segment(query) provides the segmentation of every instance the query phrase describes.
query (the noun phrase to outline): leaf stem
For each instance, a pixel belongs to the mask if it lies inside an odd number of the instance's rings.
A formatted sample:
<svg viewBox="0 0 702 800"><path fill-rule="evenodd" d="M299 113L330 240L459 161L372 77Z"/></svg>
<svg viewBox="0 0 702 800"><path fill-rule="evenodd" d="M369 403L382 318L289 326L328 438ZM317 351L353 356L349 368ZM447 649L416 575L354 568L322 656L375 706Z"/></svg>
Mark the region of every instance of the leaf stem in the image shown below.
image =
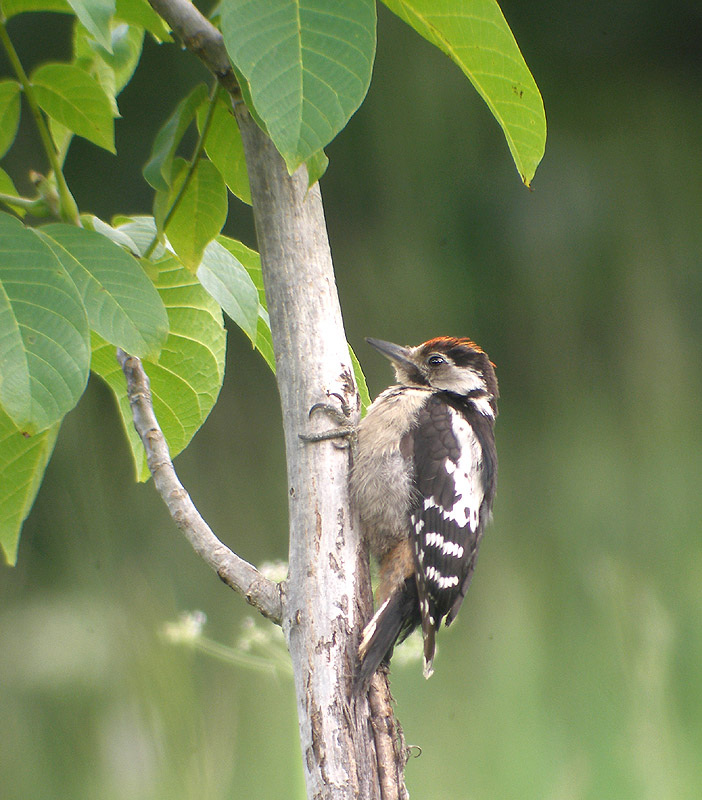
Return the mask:
<svg viewBox="0 0 702 800"><path fill-rule="evenodd" d="M196 171L205 146L206 139L212 122L216 105L219 84L215 80L210 91L208 108L206 116L192 155L185 178L166 214L163 221L162 230L164 232L178 208L189 186ZM148 258L154 251L159 241L158 231L144 253L144 257Z"/></svg>
<svg viewBox="0 0 702 800"><path fill-rule="evenodd" d="M24 69L7 31L4 17L0 17L0 39L10 61L14 71L22 86L41 139L43 146L56 179L59 197L61 217L66 221L81 227L78 208L65 179L60 165L56 148L43 115L37 102L33 87Z"/></svg>
<svg viewBox="0 0 702 800"><path fill-rule="evenodd" d="M12 194L6 194L0 191L0 203L6 206L12 211L16 209L21 208L28 212L35 217L43 217L48 216L50 212L48 203L41 197L22 197Z"/></svg>

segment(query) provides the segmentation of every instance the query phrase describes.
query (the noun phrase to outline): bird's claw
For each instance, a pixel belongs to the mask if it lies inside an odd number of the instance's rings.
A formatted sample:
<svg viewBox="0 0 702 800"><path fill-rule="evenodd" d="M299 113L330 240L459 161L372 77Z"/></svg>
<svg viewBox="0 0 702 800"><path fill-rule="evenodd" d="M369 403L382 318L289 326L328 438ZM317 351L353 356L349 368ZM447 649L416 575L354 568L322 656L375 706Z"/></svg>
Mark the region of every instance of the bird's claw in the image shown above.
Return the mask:
<svg viewBox="0 0 702 800"><path fill-rule="evenodd" d="M334 446L340 449L347 449L349 445L349 439L355 435L357 429L348 423L351 412L350 406L342 395L334 392L329 394L329 397L334 397L339 400L340 408L328 402L319 402L312 405L307 416L311 418L315 412L322 411L332 418L340 426L315 433L299 433L299 438L307 442L315 442L338 439L342 439L342 442L333 442Z"/></svg>

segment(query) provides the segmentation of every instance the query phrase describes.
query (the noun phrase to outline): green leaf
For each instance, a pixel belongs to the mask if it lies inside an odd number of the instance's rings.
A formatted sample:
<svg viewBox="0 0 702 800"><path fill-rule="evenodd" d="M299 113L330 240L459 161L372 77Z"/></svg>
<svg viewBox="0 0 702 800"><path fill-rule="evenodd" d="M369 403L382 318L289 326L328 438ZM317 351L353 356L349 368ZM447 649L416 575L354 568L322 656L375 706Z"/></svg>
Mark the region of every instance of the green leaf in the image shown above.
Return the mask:
<svg viewBox="0 0 702 800"><path fill-rule="evenodd" d="M5 171L0 168L0 193L7 195L17 196L19 197L18 193L11 178ZM10 206L17 215L24 217L26 211L21 205L15 206L10 204Z"/></svg>
<svg viewBox="0 0 702 800"><path fill-rule="evenodd" d="M112 48L110 26L110 20L115 11L115 0L67 0L71 7L80 21L100 45L111 54Z"/></svg>
<svg viewBox="0 0 702 800"><path fill-rule="evenodd" d="M265 294L260 257L258 252L248 247L241 242L220 234L215 240L224 247L235 257L238 262L244 266L257 290L260 305L266 308Z"/></svg>
<svg viewBox="0 0 702 800"><path fill-rule="evenodd" d="M59 161L62 167L74 135L70 129L53 119L48 119L51 136L55 145ZM116 111L116 105L111 101L111 105Z"/></svg>
<svg viewBox="0 0 702 800"><path fill-rule="evenodd" d="M268 313L265 308L259 306L259 316L257 326L256 348L262 356L274 374L276 373L276 368L275 357Z"/></svg>
<svg viewBox="0 0 702 800"><path fill-rule="evenodd" d="M20 85L14 81L6 80L0 82L0 159L8 151L15 139L18 127L20 115Z"/></svg>
<svg viewBox="0 0 702 800"><path fill-rule="evenodd" d="M259 307L255 345L275 375L276 367L269 318L266 306L265 295L260 258L259 254L238 241L221 235L217 237L217 242L227 249L245 268L258 292Z"/></svg>
<svg viewBox="0 0 702 800"><path fill-rule="evenodd" d="M164 225L169 214L176 201L177 195L186 180L190 165L186 159L176 155L171 162L171 170L167 179L168 183L168 187L165 191L160 189L155 192L153 204L153 218L156 223L159 236L162 238Z"/></svg>
<svg viewBox="0 0 702 800"><path fill-rule="evenodd" d="M311 187L320 180L326 171L326 170L330 161L322 149L309 158L306 163L308 172L308 186Z"/></svg>
<svg viewBox="0 0 702 800"><path fill-rule="evenodd" d="M461 69L479 93L502 128L515 163L523 182L528 186L544 153L546 134L546 118L541 95L496 0L442 0L441 5L432 0L384 0L385 5L425 38L449 56Z"/></svg>
<svg viewBox="0 0 702 800"><path fill-rule="evenodd" d="M167 24L152 8L146 0L116 0L116 7L115 16L131 25L136 25L150 32L158 42L168 42L172 41Z"/></svg>
<svg viewBox="0 0 702 800"><path fill-rule="evenodd" d="M222 29L226 47L231 59L247 80L255 110L264 121L269 134L284 158L291 173L302 163L326 146L345 125L365 97L370 81L376 42L376 13L374 0L304 0L270 0L255 2L248 0L223 0L221 7Z"/></svg>
<svg viewBox="0 0 702 800"><path fill-rule="evenodd" d="M90 355L86 312L75 286L49 248L30 230L13 217L0 213L0 404L24 434L33 435L49 428L75 406L87 383Z"/></svg>
<svg viewBox="0 0 702 800"><path fill-rule="evenodd" d="M206 245L219 234L226 220L228 204L226 187L223 178L215 166L207 160L201 159L181 199L166 228L165 233L177 255L185 266L194 272L200 264ZM173 183L169 203L175 198L185 180L187 169L182 169Z"/></svg>
<svg viewBox="0 0 702 800"><path fill-rule="evenodd" d="M114 26L111 36L112 48L112 55L105 53L101 54L108 65L114 70L115 78L115 94L118 95L129 82L135 71L140 59L143 47L144 35L143 29L122 23Z"/></svg>
<svg viewBox="0 0 702 800"><path fill-rule="evenodd" d="M68 13L72 12L70 5L64 0L2 0L2 9L4 16L8 19L20 13L27 12L42 11Z"/></svg>
<svg viewBox="0 0 702 800"><path fill-rule="evenodd" d="M143 174L148 183L156 190L165 191L169 189L172 170L172 165L175 152L184 134L194 117L199 106L207 101L208 95L207 89L203 84L199 84L181 101L166 122L159 131L154 141L150 158L143 168Z"/></svg>
<svg viewBox="0 0 702 800"><path fill-rule="evenodd" d="M38 104L46 114L79 135L114 153L114 116L109 98L97 81L77 66L69 64L44 64L35 70L31 78Z"/></svg>
<svg viewBox="0 0 702 800"><path fill-rule="evenodd" d="M351 359L355 378L361 404L361 416L363 417L371 403L371 401L364 373L355 353L350 344L348 344Z"/></svg>
<svg viewBox="0 0 702 800"><path fill-rule="evenodd" d="M139 254L143 256L156 236L156 226L153 216L136 216L134 217L115 217L112 222L117 231L126 234L138 249ZM159 243L150 257L150 261L156 261L166 255L166 249Z"/></svg>
<svg viewBox="0 0 702 800"><path fill-rule="evenodd" d="M223 381L226 338L220 307L202 287L194 276L172 257L157 264L156 286L168 311L170 334L157 361L142 361L150 380L154 410L167 440L172 459L184 449L207 417L216 400ZM135 461L137 480L148 480L149 473L144 450L134 429L123 375L115 357L114 348L93 334L93 370L105 380L115 394Z"/></svg>
<svg viewBox="0 0 702 800"><path fill-rule="evenodd" d="M205 142L205 150L208 157L220 172L229 190L246 204L251 205L250 188L241 135L232 111L230 101L219 93ZM199 108L197 117L198 129L202 130L208 107L203 105Z"/></svg>
<svg viewBox="0 0 702 800"><path fill-rule="evenodd" d="M84 226L96 231L137 257L142 254L135 242L128 234L109 225L97 217L87 214L82 214L81 219Z"/></svg>
<svg viewBox="0 0 702 800"><path fill-rule="evenodd" d="M157 356L168 334L168 318L159 294L136 259L109 239L97 232L59 223L44 226L36 230L57 257L73 280L86 307L91 328L104 339L138 357Z"/></svg>
<svg viewBox="0 0 702 800"><path fill-rule="evenodd" d="M144 33L143 29L123 23L116 24L111 31L111 53L106 50L94 41L82 25L76 23L73 36L74 64L90 74L97 80L110 100L114 115L118 113L116 98L132 77L140 58L143 46Z"/></svg>
<svg viewBox="0 0 702 800"><path fill-rule="evenodd" d="M203 286L208 292L222 307L227 314L249 337L255 346L257 333L259 302L258 291L246 269L232 253L217 241L212 241L207 246L196 275Z"/></svg>
<svg viewBox="0 0 702 800"><path fill-rule="evenodd" d="M26 437L0 407L0 545L9 564L15 564L20 532L22 524L28 515L41 483L49 459L52 453L60 425L56 423L44 432L32 437Z"/></svg>

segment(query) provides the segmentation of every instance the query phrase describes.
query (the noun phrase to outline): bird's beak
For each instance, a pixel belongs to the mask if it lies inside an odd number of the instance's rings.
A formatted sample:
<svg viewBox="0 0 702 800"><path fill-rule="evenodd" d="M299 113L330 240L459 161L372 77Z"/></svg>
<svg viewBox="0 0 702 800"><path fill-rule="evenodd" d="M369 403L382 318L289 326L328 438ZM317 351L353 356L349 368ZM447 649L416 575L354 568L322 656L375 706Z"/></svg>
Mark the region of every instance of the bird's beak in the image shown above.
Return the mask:
<svg viewBox="0 0 702 800"><path fill-rule="evenodd" d="M412 360L409 348L400 346L389 342L372 338L366 338L367 343L375 348L393 362L409 368L416 368L416 363Z"/></svg>

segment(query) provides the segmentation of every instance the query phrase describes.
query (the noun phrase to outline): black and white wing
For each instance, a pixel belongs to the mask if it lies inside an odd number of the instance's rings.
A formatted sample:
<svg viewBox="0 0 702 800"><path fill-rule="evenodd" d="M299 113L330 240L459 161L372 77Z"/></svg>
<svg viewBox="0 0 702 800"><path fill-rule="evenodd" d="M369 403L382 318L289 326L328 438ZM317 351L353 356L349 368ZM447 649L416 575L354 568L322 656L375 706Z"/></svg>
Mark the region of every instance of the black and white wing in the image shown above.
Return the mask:
<svg viewBox="0 0 702 800"><path fill-rule="evenodd" d="M493 419L478 411L472 403L453 402L443 392L433 395L419 413L416 426L412 432L414 456L414 495L411 516L417 572L417 584L424 641L424 671L426 678L431 674L435 647L435 633L444 618L447 626L455 618L471 579L481 536L490 513L496 483L496 458L493 433Z"/></svg>

